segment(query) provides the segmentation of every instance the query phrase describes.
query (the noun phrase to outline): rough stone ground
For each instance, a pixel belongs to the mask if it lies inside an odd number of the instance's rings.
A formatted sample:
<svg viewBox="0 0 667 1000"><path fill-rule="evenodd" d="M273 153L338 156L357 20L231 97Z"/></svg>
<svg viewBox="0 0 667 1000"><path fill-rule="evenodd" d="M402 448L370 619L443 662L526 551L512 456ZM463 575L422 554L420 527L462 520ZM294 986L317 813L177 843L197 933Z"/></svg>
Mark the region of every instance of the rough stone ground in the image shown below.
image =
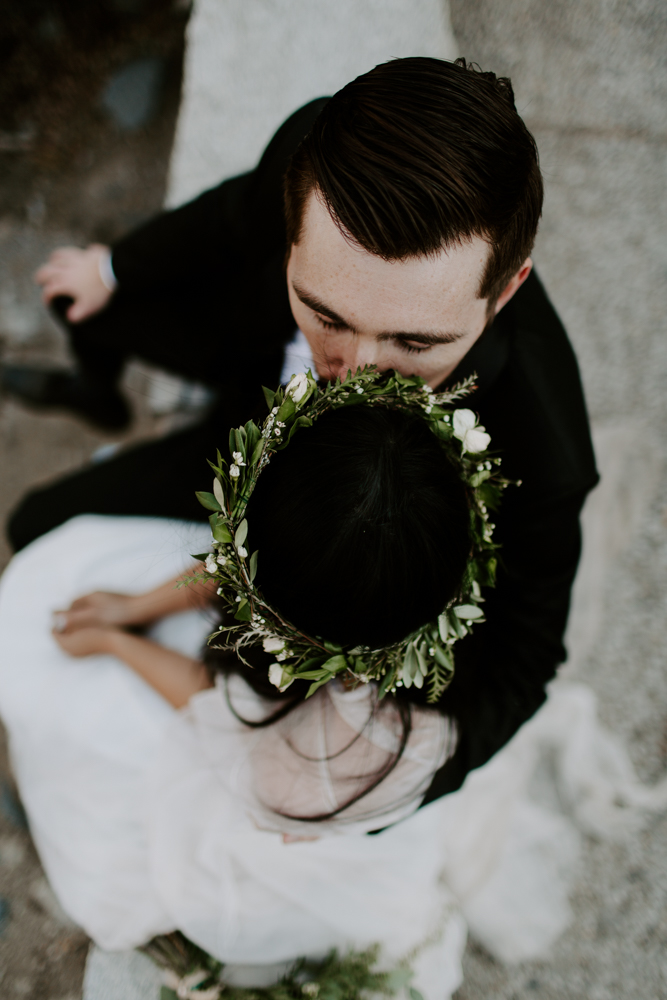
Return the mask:
<svg viewBox="0 0 667 1000"><path fill-rule="evenodd" d="M664 337L666 252L664 183L666 136L665 10L654 0L503 0L451 0L451 14L461 54L514 79L519 107L537 136L547 183L546 213L536 254L539 269L577 347L594 422L600 432L625 434L630 443L623 478L631 494L644 490L638 517L626 517L622 502L602 542L605 569L597 598L599 623L575 671L598 692L603 720L625 740L641 778L653 782L667 767L667 692L664 607L667 594L667 495L665 473L667 347ZM62 243L110 239L152 213L161 204L177 106L185 9L162 0L34 0L30 5L13 0L0 13L0 54L5 72L0 83L0 328L4 356L66 360L65 345L41 310L29 276L51 248ZM548 960L506 969L473 943L468 948L460 1000L657 1000L667 997L667 819L658 819L629 844L588 842L572 900L575 920ZM80 1000L85 941L55 907L11 795L0 797L0 996L33 1000ZM109 441L66 416L42 417L0 400L0 519L29 485L87 461L96 448ZM160 432L144 401L151 388L150 373L133 366L126 380L139 416L133 436ZM9 776L4 757L0 777Z"/></svg>
<svg viewBox="0 0 667 1000"><path fill-rule="evenodd" d="M32 284L32 273L55 246L111 240L154 213L162 204L179 100L184 37L189 5L158 0L34 0L30 4L12 0L0 12L0 281L0 345L2 359L68 363L65 340L48 317ZM3 739L0 754L0 996L6 1000L79 1000L88 940L62 913L45 880L13 794ZM6 400L0 400L0 520L4 524L8 513L29 486L83 465L98 447L118 440L95 432L67 415L41 416ZM123 441L160 432L165 426L145 405L148 394L155 396L155 380L147 369L131 366L124 381L138 419ZM0 568L5 565L10 553L3 533L0 543Z"/></svg>

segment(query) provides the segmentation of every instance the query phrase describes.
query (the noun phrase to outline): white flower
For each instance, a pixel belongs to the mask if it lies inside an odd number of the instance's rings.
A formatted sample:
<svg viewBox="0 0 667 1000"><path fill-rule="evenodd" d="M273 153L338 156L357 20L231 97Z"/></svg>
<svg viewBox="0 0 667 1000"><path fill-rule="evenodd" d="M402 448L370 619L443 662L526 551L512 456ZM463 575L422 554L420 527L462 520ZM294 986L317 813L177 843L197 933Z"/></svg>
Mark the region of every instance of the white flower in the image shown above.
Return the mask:
<svg viewBox="0 0 667 1000"><path fill-rule="evenodd" d="M303 994L308 997L314 998L318 997L320 990L320 984L316 982L307 982L302 985L301 989Z"/></svg>
<svg viewBox="0 0 667 1000"><path fill-rule="evenodd" d="M241 545L240 545L238 546L237 547L237 551L240 557L244 559L247 557L248 553L245 547Z"/></svg>
<svg viewBox="0 0 667 1000"><path fill-rule="evenodd" d="M218 570L218 566L215 557L212 553L206 556L205 565L206 571L210 574L215 574Z"/></svg>
<svg viewBox="0 0 667 1000"><path fill-rule="evenodd" d="M291 396L295 404L298 404L303 398L308 390L308 377L303 373L299 373L294 375L288 384L285 391L286 396Z"/></svg>
<svg viewBox="0 0 667 1000"><path fill-rule="evenodd" d="M224 554L219 554L217 558L217 562L220 566L224 566L226 564L227 560L227 556L223 555Z"/></svg>
<svg viewBox="0 0 667 1000"><path fill-rule="evenodd" d="M294 679L279 663L270 664L269 671L269 681L282 692L288 688Z"/></svg>
<svg viewBox="0 0 667 1000"><path fill-rule="evenodd" d="M233 478L238 478L240 475L240 470L238 464L232 464L230 468L230 476Z"/></svg>
<svg viewBox="0 0 667 1000"><path fill-rule="evenodd" d="M477 418L473 411L466 409L458 409L454 411L453 420L454 436L462 442L462 452L476 453L485 451L488 447L491 440L490 436L481 425L477 426Z"/></svg>
<svg viewBox="0 0 667 1000"><path fill-rule="evenodd" d="M243 455L241 452L235 451L233 455L234 462L239 466L245 466L245 463L243 459Z"/></svg>
<svg viewBox="0 0 667 1000"><path fill-rule="evenodd" d="M274 432L275 436L280 437L282 433L282 432L280 428L276 428Z"/></svg>
<svg viewBox="0 0 667 1000"><path fill-rule="evenodd" d="M357 394L363 394L364 389L360 386L355 390Z"/></svg>
<svg viewBox="0 0 667 1000"><path fill-rule="evenodd" d="M263 650L270 653L276 653L281 651L284 647L284 640L274 636L269 636L263 640Z"/></svg>

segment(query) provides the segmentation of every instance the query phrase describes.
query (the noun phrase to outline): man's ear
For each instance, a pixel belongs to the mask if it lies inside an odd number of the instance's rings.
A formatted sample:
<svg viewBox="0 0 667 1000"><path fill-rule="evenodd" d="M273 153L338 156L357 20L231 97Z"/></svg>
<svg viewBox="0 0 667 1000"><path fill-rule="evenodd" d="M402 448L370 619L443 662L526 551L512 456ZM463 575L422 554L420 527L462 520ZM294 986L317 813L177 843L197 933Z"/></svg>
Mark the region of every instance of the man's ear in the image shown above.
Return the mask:
<svg viewBox="0 0 667 1000"><path fill-rule="evenodd" d="M533 267L533 263L531 258L527 258L519 269L511 279L500 295L494 307L493 314L496 315L513 296L528 277Z"/></svg>

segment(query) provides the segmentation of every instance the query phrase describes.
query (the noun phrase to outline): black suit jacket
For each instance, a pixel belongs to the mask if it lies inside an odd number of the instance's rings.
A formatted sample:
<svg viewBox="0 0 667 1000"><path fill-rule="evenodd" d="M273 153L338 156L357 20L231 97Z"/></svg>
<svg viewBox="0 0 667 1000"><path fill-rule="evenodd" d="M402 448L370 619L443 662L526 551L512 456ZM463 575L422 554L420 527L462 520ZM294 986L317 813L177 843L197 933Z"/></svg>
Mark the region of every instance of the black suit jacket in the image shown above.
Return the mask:
<svg viewBox="0 0 667 1000"><path fill-rule="evenodd" d="M598 480L579 372L569 339L534 272L464 359L448 381L452 383L475 371L479 389L460 405L476 409L503 458L503 473L522 484L508 488L496 519L496 539L503 545L496 589L486 592L486 622L456 646L456 674L439 707L458 721L459 743L455 756L437 774L424 802L459 788L469 770L486 762L544 702L546 685L565 656L563 641L571 588L580 553L579 515L584 499ZM272 140L255 170L225 182L182 207L159 216L119 242L113 250L113 265L121 290L163 290L186 281L218 297L220 346L252 357L287 341L294 330L283 270L285 244L281 186L288 159L328 99L323 98L306 105L287 120Z"/></svg>

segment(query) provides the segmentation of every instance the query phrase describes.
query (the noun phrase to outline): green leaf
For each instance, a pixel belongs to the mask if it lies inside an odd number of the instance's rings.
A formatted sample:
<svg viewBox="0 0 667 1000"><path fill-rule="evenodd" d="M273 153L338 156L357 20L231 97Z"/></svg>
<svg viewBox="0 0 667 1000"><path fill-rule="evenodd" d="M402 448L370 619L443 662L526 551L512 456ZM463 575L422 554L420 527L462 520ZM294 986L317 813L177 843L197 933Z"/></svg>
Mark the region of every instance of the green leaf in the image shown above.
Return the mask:
<svg viewBox="0 0 667 1000"><path fill-rule="evenodd" d="M238 428L234 433L236 444L235 450L239 452L243 455L244 461L246 457L245 430L244 428Z"/></svg>
<svg viewBox="0 0 667 1000"><path fill-rule="evenodd" d="M334 653L342 653L343 647L339 645L332 643L328 641L324 641L323 645L327 651Z"/></svg>
<svg viewBox="0 0 667 1000"><path fill-rule="evenodd" d="M210 519L212 535L215 540L216 541L223 544L228 544L232 542L232 536L228 528L223 521L219 520L214 514Z"/></svg>
<svg viewBox="0 0 667 1000"><path fill-rule="evenodd" d="M239 621L243 621L247 622L251 621L251 608L247 599L243 599L239 604L236 612L234 618Z"/></svg>
<svg viewBox="0 0 667 1000"><path fill-rule="evenodd" d="M424 1000L423 996L420 991L413 987L410 987L408 991L409 992L410 1000Z"/></svg>
<svg viewBox="0 0 667 1000"><path fill-rule="evenodd" d="M263 386L262 385L262 390L269 410L273 409L275 397L275 392Z"/></svg>
<svg viewBox="0 0 667 1000"><path fill-rule="evenodd" d="M317 656L309 658L302 664L300 669L307 670L315 666L324 662L324 658L320 655L321 656Z"/></svg>
<svg viewBox="0 0 667 1000"><path fill-rule="evenodd" d="M428 663L425 652L424 648L420 647L419 648L415 647L415 650L421 674L425 677L428 672Z"/></svg>
<svg viewBox="0 0 667 1000"><path fill-rule="evenodd" d="M215 498L218 502L223 510L225 506L225 498L221 483L216 475L213 484L213 493Z"/></svg>
<svg viewBox="0 0 667 1000"><path fill-rule="evenodd" d="M260 438L260 439L255 446L249 463L251 466L255 466L258 462L261 456L264 446L264 440Z"/></svg>
<svg viewBox="0 0 667 1000"><path fill-rule="evenodd" d="M438 618L438 629L440 637L444 643L447 641L448 635L448 617L446 613L442 613Z"/></svg>
<svg viewBox="0 0 667 1000"><path fill-rule="evenodd" d="M410 688L417 674L421 677L418 662L413 644L409 643L406 650L401 674L401 678L406 688Z"/></svg>
<svg viewBox="0 0 667 1000"><path fill-rule="evenodd" d="M465 620L475 620L483 617L484 613L481 608L475 605L468 604L455 607L453 610L455 615L459 618Z"/></svg>
<svg viewBox="0 0 667 1000"><path fill-rule="evenodd" d="M381 682L378 692L378 699L381 700L385 695L394 680L396 672L395 668L392 668L386 673Z"/></svg>
<svg viewBox="0 0 667 1000"><path fill-rule="evenodd" d="M244 518L237 527L234 537L234 543L237 548L243 545L247 537L248 531L248 521Z"/></svg>
<svg viewBox="0 0 667 1000"><path fill-rule="evenodd" d="M306 699L307 699L332 678L328 675L321 680L313 682L310 686L308 691L306 695Z"/></svg>
<svg viewBox="0 0 667 1000"><path fill-rule="evenodd" d="M178 1000L176 992L168 987L163 985L161 988L160 996L160 1000Z"/></svg>
<svg viewBox="0 0 667 1000"><path fill-rule="evenodd" d="M203 506L207 509L214 511L221 512L222 509L217 499L213 494L206 492L201 492L197 491L195 495L202 506Z"/></svg>
<svg viewBox="0 0 667 1000"><path fill-rule="evenodd" d="M287 422L296 412L296 406L290 395L282 402L276 417L276 421Z"/></svg>
<svg viewBox="0 0 667 1000"><path fill-rule="evenodd" d="M236 449L236 442L234 429L230 429L229 436L229 450L231 456L233 453Z"/></svg>
<svg viewBox="0 0 667 1000"><path fill-rule="evenodd" d="M340 654L326 660L322 667L327 670L332 674L340 672L348 668L348 664L345 656Z"/></svg>
<svg viewBox="0 0 667 1000"><path fill-rule="evenodd" d="M204 562L210 553L202 553L204 554L191 555L191 558L197 561Z"/></svg>
<svg viewBox="0 0 667 1000"><path fill-rule="evenodd" d="M439 664L446 669L451 671L453 674L454 667L452 655L449 651L444 649L437 644L434 646L434 657Z"/></svg>
<svg viewBox="0 0 667 1000"><path fill-rule="evenodd" d="M250 559L249 566L249 577L251 582L253 582L255 578L257 570L258 556L258 551L256 550L252 555Z"/></svg>
<svg viewBox="0 0 667 1000"><path fill-rule="evenodd" d="M491 471L483 469L475 473L471 476L469 481L471 486L474 488L478 488L486 480L492 475Z"/></svg>

